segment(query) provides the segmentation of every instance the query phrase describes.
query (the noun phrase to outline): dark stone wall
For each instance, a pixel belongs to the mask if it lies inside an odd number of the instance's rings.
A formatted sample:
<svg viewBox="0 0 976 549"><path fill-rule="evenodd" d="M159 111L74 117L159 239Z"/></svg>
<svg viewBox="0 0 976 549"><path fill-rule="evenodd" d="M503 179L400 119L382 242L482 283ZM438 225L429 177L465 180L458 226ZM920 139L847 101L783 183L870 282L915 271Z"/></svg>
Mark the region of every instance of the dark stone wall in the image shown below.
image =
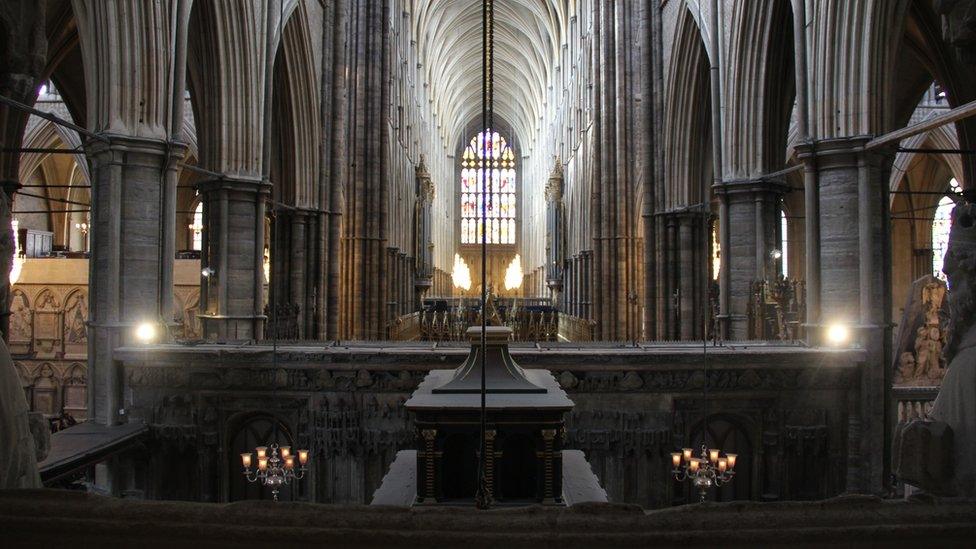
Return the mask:
<svg viewBox="0 0 976 549"><path fill-rule="evenodd" d="M286 541L289 547L464 547L470 549L496 547L516 548L683 547L820 547L836 545L847 547L970 547L976 531L976 502L955 500L922 502L884 501L876 497L850 496L823 502L795 503L759 503L749 502L697 505L646 512L632 505L584 504L567 508L498 509L488 512L462 508L395 509L376 507L282 503L274 506L255 501L224 505L178 502L143 502L53 490L0 491L0 524L6 544L13 547L46 547L63 545L68 540L80 547L170 547L184 542L196 547L246 547Z"/></svg>
<svg viewBox="0 0 976 549"><path fill-rule="evenodd" d="M703 419L709 417L708 442L741 455L738 480L715 495L718 500L820 499L841 493L857 475L859 410L857 397L861 366L858 352L813 351L797 347L709 350L707 376L701 365L701 347L642 349L615 347L581 349L556 345L550 349L512 347L514 357L525 367L550 369L577 405L567 418L567 447L584 451L612 500L657 508L689 500L693 495L669 479L670 452L688 444L701 444ZM368 503L398 449L415 448L413 423L401 405L429 370L459 366L467 349L412 345L319 348L284 346L274 362L269 348L209 346L121 349L115 353L124 370L126 417L151 424L152 477L141 481L146 496L224 502L240 493L239 453L245 449L232 447L241 430L260 423L279 426L274 437L313 450L314 467L309 477L288 498L334 503ZM161 487L171 475L188 478L188 467L199 482L185 484L179 493Z"/></svg>

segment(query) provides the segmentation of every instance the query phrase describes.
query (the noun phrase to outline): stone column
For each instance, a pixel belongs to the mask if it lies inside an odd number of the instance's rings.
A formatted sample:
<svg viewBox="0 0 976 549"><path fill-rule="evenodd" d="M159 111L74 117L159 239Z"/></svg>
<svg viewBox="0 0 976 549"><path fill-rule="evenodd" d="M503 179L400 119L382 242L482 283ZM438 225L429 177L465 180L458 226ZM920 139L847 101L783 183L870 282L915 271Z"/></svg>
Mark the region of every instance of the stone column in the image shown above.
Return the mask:
<svg viewBox="0 0 976 549"><path fill-rule="evenodd" d="M423 156L421 156L416 171L416 196L415 225L414 229L415 239L414 251L416 259L414 275L414 286L416 297L417 310L422 302L423 297L430 289L433 283L432 272L433 267L432 218L432 205L435 195L435 189Z"/></svg>
<svg viewBox="0 0 976 549"><path fill-rule="evenodd" d="M272 78L278 43L278 19L281 0L271 0L264 2L198 2L191 22L189 43L191 58L190 73L193 90L201 166L214 176L197 184L205 206L204 224L208 227L204 254L215 273L204 283L206 302L201 302L201 319L205 337L212 339L261 339L265 328L264 293L265 213L270 193Z"/></svg>
<svg viewBox="0 0 976 549"><path fill-rule="evenodd" d="M173 323L172 276L175 246L175 188L177 163L185 154L185 146L176 142L182 131L186 28L190 6L189 0L162 0L154 4L124 0L97 2L73 1L86 75L87 127L99 135L85 144L92 170L89 341L89 416L99 423L115 424L122 406L119 373L112 356L115 347L134 343L134 327L146 321L163 328ZM111 42L112 48L99 46Z"/></svg>
<svg viewBox="0 0 976 549"><path fill-rule="evenodd" d="M438 454L435 444L437 433L436 429L422 429L421 434L423 442L423 449L418 452L417 467L417 499L418 503L436 503L436 458Z"/></svg>
<svg viewBox="0 0 976 549"><path fill-rule="evenodd" d="M695 269L695 245L693 217L688 215L683 215L678 218L678 266L677 288L679 295L678 307L680 320L679 325L680 340L692 340L695 335L695 320L697 316L695 308L695 290L693 273Z"/></svg>
<svg viewBox="0 0 976 549"><path fill-rule="evenodd" d="M820 259L819 263L820 293L811 297L820 302L820 325L809 326L813 342L823 341L820 335L828 325L839 323L851 326L855 340L865 351L865 365L861 381L861 403L859 423L862 427L860 454L863 458L850 476L857 486L848 486L849 490L880 492L887 483L886 474L888 453L877 449L890 447L886 411L891 359L890 286L890 264L888 250L888 168L892 159L884 152L863 151L869 137L850 137L817 141L798 148L801 160L816 163L816 187L818 192L819 224Z"/></svg>
<svg viewBox="0 0 976 549"><path fill-rule="evenodd" d="M565 256L564 232L564 211L563 196L564 190L562 165L557 157L552 173L549 177L545 190L546 206L546 285L552 293L554 302L558 302L558 297L563 290L564 282L564 274L562 270Z"/></svg>
<svg viewBox="0 0 976 549"><path fill-rule="evenodd" d="M308 258L307 251L308 221L308 212L295 210L291 216L289 271L289 302L300 307L298 318L298 337L302 339L307 333L305 320L308 316L306 295L307 289L305 283Z"/></svg>
<svg viewBox="0 0 976 549"><path fill-rule="evenodd" d="M86 145L93 169L90 237L93 243L89 265L90 308L89 317L89 416L102 423L115 424L121 403L118 370L112 356L114 349L123 345L135 343L134 328L145 321L161 326L172 323L173 310L163 310L164 294L173 290L162 287L162 272L173 268L174 257L164 255L165 245L162 229L166 215L163 209L165 190L165 172L172 169L185 152L185 147L150 139L112 135L108 142L93 140Z"/></svg>
<svg viewBox="0 0 976 549"><path fill-rule="evenodd" d="M258 177L257 178L220 179L203 181L196 186L205 205L204 210L208 214L206 240L203 245L208 262L214 273L206 281L206 302L201 302L201 318L204 336L209 339L249 339L262 337L266 318L263 312L264 258L264 223L267 198L270 194L271 185Z"/></svg>
<svg viewBox="0 0 976 549"><path fill-rule="evenodd" d="M716 188L727 208L729 226L735 228L728 233L729 243L722 247L729 252L722 259L722 270L728 270L728 340L742 340L750 338L748 313L754 281L776 277L777 269L775 261L769 253L780 246L777 239L782 197L788 187L777 181L756 179L752 180L729 181Z"/></svg>

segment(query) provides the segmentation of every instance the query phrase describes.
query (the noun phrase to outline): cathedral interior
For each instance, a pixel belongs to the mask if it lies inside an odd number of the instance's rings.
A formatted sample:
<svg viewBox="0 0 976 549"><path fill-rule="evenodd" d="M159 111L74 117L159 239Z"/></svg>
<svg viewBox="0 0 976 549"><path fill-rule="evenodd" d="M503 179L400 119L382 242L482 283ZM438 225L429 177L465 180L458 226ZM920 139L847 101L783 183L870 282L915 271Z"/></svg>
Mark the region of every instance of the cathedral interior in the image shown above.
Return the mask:
<svg viewBox="0 0 976 549"><path fill-rule="evenodd" d="M195 539L202 547L290 538L298 546L551 546L741 545L974 543L976 525L976 0L2 0L0 9L0 519L8 542L31 547L69 540L117 547Z"/></svg>

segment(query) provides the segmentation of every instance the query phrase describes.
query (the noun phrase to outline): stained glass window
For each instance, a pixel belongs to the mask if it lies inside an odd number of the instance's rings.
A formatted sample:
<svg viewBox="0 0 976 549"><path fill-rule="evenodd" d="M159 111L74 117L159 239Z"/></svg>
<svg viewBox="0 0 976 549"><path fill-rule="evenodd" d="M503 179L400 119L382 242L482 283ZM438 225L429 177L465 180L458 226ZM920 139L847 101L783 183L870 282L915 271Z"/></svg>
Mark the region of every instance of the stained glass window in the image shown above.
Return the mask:
<svg viewBox="0 0 976 549"><path fill-rule="evenodd" d="M463 153L461 163L461 244L481 244L482 208L485 208L487 244L514 244L516 236L517 203L516 196L516 161L514 153L505 140L498 132L487 130L473 137Z"/></svg>
<svg viewBox="0 0 976 549"><path fill-rule="evenodd" d="M946 277L942 271L945 253L947 248L949 237L949 233L951 226L951 213L956 204L950 196L944 196L939 203L934 216L932 228L932 245L933 275L944 280ZM957 182L954 178L950 180L950 192L955 193L961 192Z"/></svg>

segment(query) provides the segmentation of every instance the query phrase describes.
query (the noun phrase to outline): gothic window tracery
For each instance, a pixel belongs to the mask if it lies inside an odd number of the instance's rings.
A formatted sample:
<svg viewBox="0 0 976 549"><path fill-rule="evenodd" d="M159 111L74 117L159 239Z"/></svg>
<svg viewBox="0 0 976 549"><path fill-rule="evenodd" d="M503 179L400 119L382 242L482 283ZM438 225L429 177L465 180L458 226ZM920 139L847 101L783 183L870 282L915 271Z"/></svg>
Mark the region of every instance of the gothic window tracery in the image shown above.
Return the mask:
<svg viewBox="0 0 976 549"><path fill-rule="evenodd" d="M482 208L486 208L486 238L488 244L515 244L517 211L516 164L515 155L505 139L496 131L486 130L473 137L463 153L461 163L461 244L481 244L482 222Z"/></svg>

